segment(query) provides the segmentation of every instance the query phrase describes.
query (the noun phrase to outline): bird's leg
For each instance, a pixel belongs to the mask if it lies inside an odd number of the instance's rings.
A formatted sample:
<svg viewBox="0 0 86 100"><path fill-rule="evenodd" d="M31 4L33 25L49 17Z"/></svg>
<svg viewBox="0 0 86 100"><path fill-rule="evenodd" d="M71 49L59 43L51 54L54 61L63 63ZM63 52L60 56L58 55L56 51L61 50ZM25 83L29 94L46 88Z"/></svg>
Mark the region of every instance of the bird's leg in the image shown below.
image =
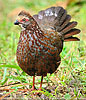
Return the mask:
<svg viewBox="0 0 86 100"><path fill-rule="evenodd" d="M43 77L42 75L41 80L40 86L38 90L42 90L42 87Z"/></svg>
<svg viewBox="0 0 86 100"><path fill-rule="evenodd" d="M31 89L30 88L31 91L35 90L35 76L33 76L33 85Z"/></svg>

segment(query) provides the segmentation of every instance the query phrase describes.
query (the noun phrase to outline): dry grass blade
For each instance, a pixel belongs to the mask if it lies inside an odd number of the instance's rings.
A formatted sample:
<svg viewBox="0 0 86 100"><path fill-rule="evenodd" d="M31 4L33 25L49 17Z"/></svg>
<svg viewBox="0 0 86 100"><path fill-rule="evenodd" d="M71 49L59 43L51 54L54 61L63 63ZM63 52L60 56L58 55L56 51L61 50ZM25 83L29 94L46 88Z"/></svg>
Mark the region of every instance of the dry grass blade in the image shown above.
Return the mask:
<svg viewBox="0 0 86 100"><path fill-rule="evenodd" d="M12 90L8 93L7 93L1 97L0 96L0 100L4 99L6 97L11 94L14 90L15 89Z"/></svg>

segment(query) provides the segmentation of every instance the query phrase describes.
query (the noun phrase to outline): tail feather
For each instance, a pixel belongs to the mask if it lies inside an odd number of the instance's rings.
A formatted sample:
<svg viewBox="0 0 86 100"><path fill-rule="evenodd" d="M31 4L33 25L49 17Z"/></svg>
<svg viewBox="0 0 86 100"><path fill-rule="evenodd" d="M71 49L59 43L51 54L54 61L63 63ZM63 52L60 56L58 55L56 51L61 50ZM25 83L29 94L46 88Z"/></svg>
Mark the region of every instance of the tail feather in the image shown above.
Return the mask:
<svg viewBox="0 0 86 100"><path fill-rule="evenodd" d="M56 25L56 31L60 32L69 22L71 20L71 16L69 15L67 15L65 19L62 23L61 26L60 25L58 29Z"/></svg>
<svg viewBox="0 0 86 100"><path fill-rule="evenodd" d="M72 29L65 34L64 37L65 38L75 35L80 33L80 30L75 28L73 29Z"/></svg>
<svg viewBox="0 0 86 100"><path fill-rule="evenodd" d="M67 14L66 10L65 10L61 7L55 7L55 17L56 15L55 21L56 19L58 23L59 21L59 25L63 22Z"/></svg>
<svg viewBox="0 0 86 100"><path fill-rule="evenodd" d="M67 11L65 9L64 12L60 20L60 25L64 22L67 15Z"/></svg>
<svg viewBox="0 0 86 100"><path fill-rule="evenodd" d="M71 37L73 36L66 38L65 37L64 41L80 41L80 39L76 37Z"/></svg>
<svg viewBox="0 0 86 100"><path fill-rule="evenodd" d="M65 28L61 31L62 33L63 34L64 34L69 31L77 25L77 22L76 22L72 21L74 22L70 22L65 26L67 27L63 27Z"/></svg>

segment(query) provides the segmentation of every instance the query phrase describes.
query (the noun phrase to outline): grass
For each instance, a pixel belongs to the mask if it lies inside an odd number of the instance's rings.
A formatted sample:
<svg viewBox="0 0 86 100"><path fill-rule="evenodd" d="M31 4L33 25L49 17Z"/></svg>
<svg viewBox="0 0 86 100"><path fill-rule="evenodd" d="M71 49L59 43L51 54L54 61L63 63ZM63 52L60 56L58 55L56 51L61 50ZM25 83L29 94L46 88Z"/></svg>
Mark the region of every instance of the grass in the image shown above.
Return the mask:
<svg viewBox="0 0 86 100"><path fill-rule="evenodd" d="M78 21L78 25L77 27L81 29L81 34L78 35L81 41L79 42L65 42L64 45L63 51L61 54L62 61L61 64L57 70L57 73L51 74L53 75L48 74L44 79L45 84L43 84L43 88L44 87L51 87L48 89L53 90L53 93L48 92L50 91L43 90L42 92L46 97L56 99L54 98L58 98L62 99L63 98L72 100L78 98L76 99L81 99L86 98L86 41L86 29L85 31L86 23L86 9L86 4L84 1L84 0L78 5L74 4L67 7L68 12L72 15L73 19L71 20L75 20ZM31 87L32 83L32 77L27 75L27 74L22 71L17 64L16 59L16 53L17 43L19 38L20 28L17 27L13 25L13 23L16 18L16 13L20 8L23 9L23 8L30 11L32 15L36 13L42 9L44 9L53 5L56 3L56 0L41 0L43 1L37 0L17 0L19 1L13 0L14 1L8 0L3 0L5 1L0 1L0 85L2 86L7 85L18 82L23 83L30 83L29 88ZM19 85L12 87L15 88L15 89L25 87L24 85L18 86ZM30 93L27 95L23 97L25 98L32 98ZM37 77L36 82L40 83L40 79L41 78ZM14 94L16 94L16 92L11 93ZM46 85L47 82L49 86ZM38 84L37 87L39 87ZM54 87L54 91L53 89Z"/></svg>

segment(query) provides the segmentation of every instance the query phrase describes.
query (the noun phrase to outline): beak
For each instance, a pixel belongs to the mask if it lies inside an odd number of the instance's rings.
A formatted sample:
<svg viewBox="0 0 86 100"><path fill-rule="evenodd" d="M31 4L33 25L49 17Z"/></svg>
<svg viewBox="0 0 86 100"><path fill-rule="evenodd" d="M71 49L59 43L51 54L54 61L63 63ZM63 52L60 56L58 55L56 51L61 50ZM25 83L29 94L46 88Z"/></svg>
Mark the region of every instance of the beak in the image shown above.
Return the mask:
<svg viewBox="0 0 86 100"><path fill-rule="evenodd" d="M20 23L17 19L14 23L14 25L19 25Z"/></svg>

